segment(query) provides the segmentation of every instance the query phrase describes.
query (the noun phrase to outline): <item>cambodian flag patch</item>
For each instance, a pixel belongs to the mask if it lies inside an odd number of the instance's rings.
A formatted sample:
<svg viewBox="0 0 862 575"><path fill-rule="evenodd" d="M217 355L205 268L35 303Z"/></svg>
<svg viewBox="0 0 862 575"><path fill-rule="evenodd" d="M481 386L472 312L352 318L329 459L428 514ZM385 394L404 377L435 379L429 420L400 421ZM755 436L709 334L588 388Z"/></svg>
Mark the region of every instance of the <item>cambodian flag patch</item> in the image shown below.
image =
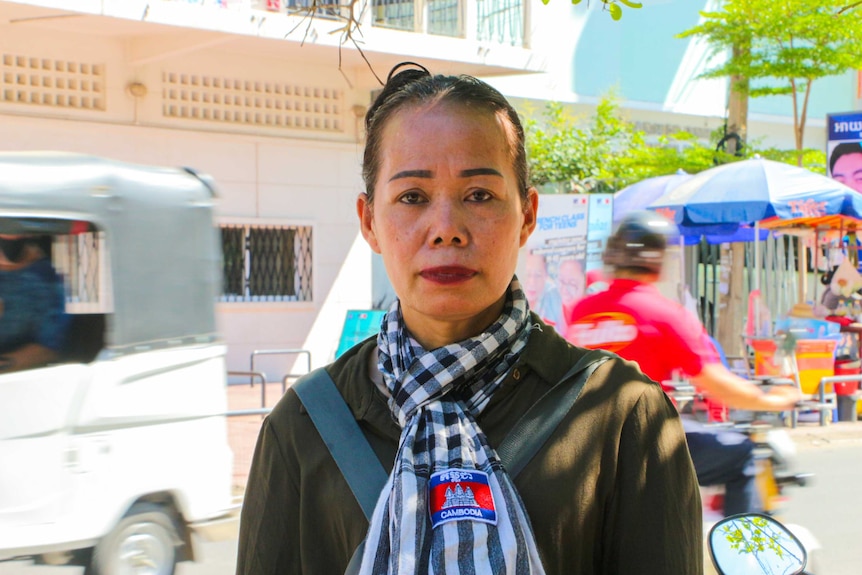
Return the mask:
<svg viewBox="0 0 862 575"><path fill-rule="evenodd" d="M432 526L433 527L452 521L468 520L484 522L496 525L497 519L494 501L487 474L481 471L469 469L450 469L432 474L429 483L429 504Z"/></svg>

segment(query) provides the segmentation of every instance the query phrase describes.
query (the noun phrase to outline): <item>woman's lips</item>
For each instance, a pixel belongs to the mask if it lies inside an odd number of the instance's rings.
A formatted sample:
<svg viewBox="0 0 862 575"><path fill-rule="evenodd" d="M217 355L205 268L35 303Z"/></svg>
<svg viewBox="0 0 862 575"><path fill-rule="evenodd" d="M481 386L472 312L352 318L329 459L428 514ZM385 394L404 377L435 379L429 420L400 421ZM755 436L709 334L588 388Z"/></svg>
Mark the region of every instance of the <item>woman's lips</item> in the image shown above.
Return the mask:
<svg viewBox="0 0 862 575"><path fill-rule="evenodd" d="M474 270L459 266L439 266L441 267L427 268L420 272L420 276L427 280L441 284L452 284L466 282L478 273Z"/></svg>

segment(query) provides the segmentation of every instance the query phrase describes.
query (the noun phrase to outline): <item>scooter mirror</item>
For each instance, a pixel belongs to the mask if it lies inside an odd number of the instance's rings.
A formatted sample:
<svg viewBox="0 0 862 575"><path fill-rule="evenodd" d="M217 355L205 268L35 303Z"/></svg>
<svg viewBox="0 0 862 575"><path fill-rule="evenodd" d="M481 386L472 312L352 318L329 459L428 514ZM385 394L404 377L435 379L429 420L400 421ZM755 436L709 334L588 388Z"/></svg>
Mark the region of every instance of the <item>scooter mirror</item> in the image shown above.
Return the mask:
<svg viewBox="0 0 862 575"><path fill-rule="evenodd" d="M807 554L802 544L787 528L772 517L759 514L742 514L724 518L713 526L708 535L708 546L713 563L720 575L796 575L803 573L807 560Z"/></svg>

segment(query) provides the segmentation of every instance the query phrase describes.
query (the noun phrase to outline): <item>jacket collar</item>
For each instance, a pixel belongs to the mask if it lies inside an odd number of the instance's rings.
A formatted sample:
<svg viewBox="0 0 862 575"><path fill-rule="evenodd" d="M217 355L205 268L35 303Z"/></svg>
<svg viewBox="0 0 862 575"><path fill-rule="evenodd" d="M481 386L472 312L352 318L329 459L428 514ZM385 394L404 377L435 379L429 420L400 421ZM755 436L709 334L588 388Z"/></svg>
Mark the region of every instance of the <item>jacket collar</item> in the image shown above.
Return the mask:
<svg viewBox="0 0 862 575"><path fill-rule="evenodd" d="M375 336L362 342L336 361L330 369L334 380L346 382L338 387L357 420L366 423L378 434L400 436L400 429L393 419L388 404L388 399L368 375L372 357L377 345ZM555 384L570 366L567 360L571 353L570 345L535 314L531 312L531 331L529 340L519 360L497 393L506 394L533 372L541 383L549 388ZM517 377L513 375L516 369L519 373Z"/></svg>

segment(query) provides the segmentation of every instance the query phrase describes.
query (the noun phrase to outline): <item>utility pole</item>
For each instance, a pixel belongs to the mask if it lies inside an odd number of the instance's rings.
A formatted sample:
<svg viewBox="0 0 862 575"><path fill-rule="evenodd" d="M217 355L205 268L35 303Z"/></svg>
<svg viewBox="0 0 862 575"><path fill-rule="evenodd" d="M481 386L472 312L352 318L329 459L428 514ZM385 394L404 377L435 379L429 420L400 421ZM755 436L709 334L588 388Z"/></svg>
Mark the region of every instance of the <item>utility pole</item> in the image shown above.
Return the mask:
<svg viewBox="0 0 862 575"><path fill-rule="evenodd" d="M718 319L718 328L717 339L727 354L738 355L743 354L742 344L744 300L746 296L743 292L743 278L745 271L745 246L741 241L722 245L720 251L720 265ZM748 98L749 81L747 77L733 75L730 79L726 135L735 133L736 137L726 137L727 153L736 154L742 146L747 134ZM733 50L734 59L743 57L749 49L747 45L734 45Z"/></svg>

